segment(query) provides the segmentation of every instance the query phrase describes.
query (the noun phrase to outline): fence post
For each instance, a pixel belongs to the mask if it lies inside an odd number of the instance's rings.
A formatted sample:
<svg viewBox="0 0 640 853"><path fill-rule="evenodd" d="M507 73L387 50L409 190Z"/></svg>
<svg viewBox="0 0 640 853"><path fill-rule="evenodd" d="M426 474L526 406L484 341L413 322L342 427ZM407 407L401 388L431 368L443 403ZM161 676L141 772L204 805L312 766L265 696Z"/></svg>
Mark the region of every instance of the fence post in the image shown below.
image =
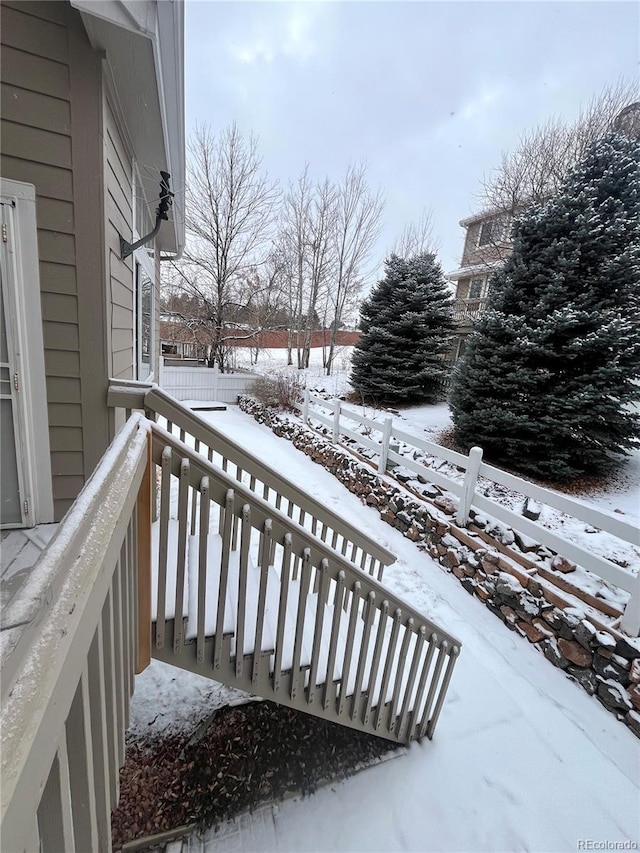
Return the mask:
<svg viewBox="0 0 640 853"><path fill-rule="evenodd" d="M475 489L483 453L482 448L478 447L472 447L469 452L469 456L466 471L456 519L458 525L464 526L468 523L470 510Z"/></svg>
<svg viewBox="0 0 640 853"><path fill-rule="evenodd" d="M309 389L305 388L304 392L303 415L303 422L305 426L308 425L309 417L310 393Z"/></svg>
<svg viewBox="0 0 640 853"><path fill-rule="evenodd" d="M382 474L386 472L387 465L390 442L392 432L393 422L392 417L386 417L384 423L382 433L380 454L378 468L378 473Z"/></svg>
<svg viewBox="0 0 640 853"><path fill-rule="evenodd" d="M219 389L218 391L219 381L219 368L217 363L215 363L213 369L213 401L220 402L223 401L218 401L218 397Z"/></svg>
<svg viewBox="0 0 640 853"><path fill-rule="evenodd" d="M340 415L341 405L340 400L336 399L334 401L334 413L333 426L332 443L338 443L339 435L340 419Z"/></svg>
<svg viewBox="0 0 640 853"><path fill-rule="evenodd" d="M164 356L160 355L159 359L158 380L158 385L163 388L164 385L163 381L164 377Z"/></svg>
<svg viewBox="0 0 640 853"><path fill-rule="evenodd" d="M631 593L620 622L620 628L626 633L633 637L640 636L640 573L635 578L635 588Z"/></svg>

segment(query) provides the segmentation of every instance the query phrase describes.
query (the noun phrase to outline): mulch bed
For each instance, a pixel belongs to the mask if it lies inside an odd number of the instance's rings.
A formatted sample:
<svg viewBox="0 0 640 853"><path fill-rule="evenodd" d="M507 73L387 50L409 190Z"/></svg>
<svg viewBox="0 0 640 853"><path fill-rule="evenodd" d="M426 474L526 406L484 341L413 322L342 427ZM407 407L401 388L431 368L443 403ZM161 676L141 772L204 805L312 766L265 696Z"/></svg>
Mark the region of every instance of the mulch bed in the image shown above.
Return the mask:
<svg viewBox="0 0 640 853"><path fill-rule="evenodd" d="M120 774L120 804L112 814L112 841L115 850L132 840L195 823L201 829L216 825L264 802L281 799L289 793L312 794L321 783L343 778L370 764L399 746L389 741L359 732L266 701L221 708L195 730L150 741L130 740L127 745L127 757Z"/></svg>

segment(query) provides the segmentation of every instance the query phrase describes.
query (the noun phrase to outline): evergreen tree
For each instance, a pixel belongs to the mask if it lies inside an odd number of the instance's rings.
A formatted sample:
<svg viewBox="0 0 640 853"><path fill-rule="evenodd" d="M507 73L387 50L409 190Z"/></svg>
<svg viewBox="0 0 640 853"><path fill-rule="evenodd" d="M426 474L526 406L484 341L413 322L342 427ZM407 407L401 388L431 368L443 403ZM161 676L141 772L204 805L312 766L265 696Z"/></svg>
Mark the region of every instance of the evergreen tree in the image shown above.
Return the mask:
<svg viewBox="0 0 640 853"><path fill-rule="evenodd" d="M567 176L559 193L545 205L526 212L515 225L513 254L491 280L490 309L479 319L457 371L451 401L456 438L463 446L480 445L490 458L527 473L559 480L590 472L604 472L640 438L640 417L631 404L640 400L640 313L640 142L613 133L594 145L582 162Z"/></svg>
<svg viewBox="0 0 640 853"><path fill-rule="evenodd" d="M453 301L439 264L432 253L423 253L405 259L393 254L385 262L385 277L379 281L361 307L360 328L364 334L353 352L351 384L365 399L375 403L405 403L434 402L441 396L440 382L447 374L448 368L442 357L447 353L453 328L452 313Z"/></svg>

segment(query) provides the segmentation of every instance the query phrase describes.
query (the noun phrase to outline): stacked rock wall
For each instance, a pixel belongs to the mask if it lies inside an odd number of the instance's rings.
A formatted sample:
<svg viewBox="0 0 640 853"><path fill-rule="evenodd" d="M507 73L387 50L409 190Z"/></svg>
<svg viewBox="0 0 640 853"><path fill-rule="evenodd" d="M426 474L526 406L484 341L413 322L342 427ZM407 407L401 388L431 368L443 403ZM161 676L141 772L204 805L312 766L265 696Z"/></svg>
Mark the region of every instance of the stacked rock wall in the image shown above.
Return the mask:
<svg viewBox="0 0 640 853"><path fill-rule="evenodd" d="M450 521L456 507L444 496L434 494L434 501L415 498L404 489L391 483L354 457L293 420L281 416L250 397L240 397L240 408L269 427L331 473L366 504L378 509L381 519L400 531L454 575L468 592L476 597L509 628L527 639L555 666L560 668L640 736L640 639L627 637L607 625L606 615L566 595L545 577L535 576L506 555L501 543L471 525L469 530L457 527Z"/></svg>

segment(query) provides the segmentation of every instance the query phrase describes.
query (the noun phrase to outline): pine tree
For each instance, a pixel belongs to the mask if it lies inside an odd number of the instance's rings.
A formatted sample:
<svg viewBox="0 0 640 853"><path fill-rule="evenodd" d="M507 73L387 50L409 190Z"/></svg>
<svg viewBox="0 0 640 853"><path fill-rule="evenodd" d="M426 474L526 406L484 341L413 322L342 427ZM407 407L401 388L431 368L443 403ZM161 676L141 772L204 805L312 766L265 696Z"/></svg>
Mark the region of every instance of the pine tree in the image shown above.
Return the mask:
<svg viewBox="0 0 640 853"><path fill-rule="evenodd" d="M385 277L379 281L361 307L360 328L364 334L353 352L351 384L366 400L376 403L405 403L434 402L441 397L441 381L449 371L443 358L448 350L452 331L452 298L439 264L432 253L423 253L404 259L394 254L385 261Z"/></svg>
<svg viewBox="0 0 640 853"><path fill-rule="evenodd" d="M489 458L529 474L560 480L609 470L640 437L640 417L633 406L640 398L640 264L640 141L613 134L598 142L567 177L559 193L545 205L526 212L515 225L513 254L492 279L489 309L477 323L455 377L451 405L456 437L463 446L480 445Z"/></svg>

